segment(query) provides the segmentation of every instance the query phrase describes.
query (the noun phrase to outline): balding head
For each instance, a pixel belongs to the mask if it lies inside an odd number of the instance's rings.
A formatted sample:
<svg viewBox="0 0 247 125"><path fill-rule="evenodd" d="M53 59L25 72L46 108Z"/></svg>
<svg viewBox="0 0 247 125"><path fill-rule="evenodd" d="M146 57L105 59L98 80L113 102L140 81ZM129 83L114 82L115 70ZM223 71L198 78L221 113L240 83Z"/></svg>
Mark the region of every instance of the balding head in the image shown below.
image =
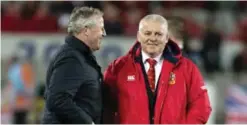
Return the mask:
<svg viewBox="0 0 247 125"><path fill-rule="evenodd" d="M168 26L167 22L165 18L159 15L155 14L145 16L140 22L139 25L139 30L137 36L138 41L141 43L142 49L143 51L151 57L155 57L162 53L168 40Z"/></svg>
<svg viewBox="0 0 247 125"><path fill-rule="evenodd" d="M139 30L144 26L142 25L148 21L151 21L158 22L162 24L164 24L164 25L168 31L168 25L167 21L163 16L156 14L149 14L151 15L146 15L146 16L142 18L139 24Z"/></svg>

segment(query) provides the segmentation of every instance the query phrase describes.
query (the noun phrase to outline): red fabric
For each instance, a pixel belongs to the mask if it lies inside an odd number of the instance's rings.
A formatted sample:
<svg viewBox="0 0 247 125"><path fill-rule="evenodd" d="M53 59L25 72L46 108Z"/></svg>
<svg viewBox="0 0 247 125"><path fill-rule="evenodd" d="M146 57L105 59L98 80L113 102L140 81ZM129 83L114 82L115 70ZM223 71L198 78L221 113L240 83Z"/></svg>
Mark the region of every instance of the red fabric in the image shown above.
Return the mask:
<svg viewBox="0 0 247 125"><path fill-rule="evenodd" d="M21 31L21 27L22 25L21 20L20 18L6 15L5 17L4 15L1 21L1 31L4 31L2 32L7 31L7 32L9 31L14 32Z"/></svg>
<svg viewBox="0 0 247 125"><path fill-rule="evenodd" d="M178 63L174 64L167 60L164 60L158 85L155 106L154 124L188 123L192 124L193 123L202 124L206 123L208 119L211 112L211 109L208 96L207 91L204 87L204 82L202 77L199 71L195 65L189 60L181 56L181 53L175 56L179 59ZM118 124L150 124L149 117L149 109L148 96L146 90L144 77L140 63L136 62L136 54L132 51L136 48L132 46L132 50L126 55L117 59L113 62L110 65L107 69L104 74L104 86L103 84L104 92L104 109L103 120L105 124L113 123ZM140 52L140 46L138 46L137 52ZM178 47L175 48L179 51Z"/></svg>
<svg viewBox="0 0 247 125"><path fill-rule="evenodd" d="M36 16L35 16L31 19L33 20L25 20L25 24L23 28L23 31L30 32L56 32L58 30L58 26L56 18L57 17L49 16L41 18L40 18Z"/></svg>
<svg viewBox="0 0 247 125"><path fill-rule="evenodd" d="M155 60L151 58L150 58L148 59L147 60L148 64L149 62L150 67L147 73L149 84L152 91L153 93L155 90L155 64L157 63L156 60Z"/></svg>
<svg viewBox="0 0 247 125"><path fill-rule="evenodd" d="M44 18L40 18L34 17L30 20L25 20L21 18L9 16L4 16L1 23L1 29L2 31L11 32L54 32L58 31L58 26L56 17L50 16L48 16Z"/></svg>

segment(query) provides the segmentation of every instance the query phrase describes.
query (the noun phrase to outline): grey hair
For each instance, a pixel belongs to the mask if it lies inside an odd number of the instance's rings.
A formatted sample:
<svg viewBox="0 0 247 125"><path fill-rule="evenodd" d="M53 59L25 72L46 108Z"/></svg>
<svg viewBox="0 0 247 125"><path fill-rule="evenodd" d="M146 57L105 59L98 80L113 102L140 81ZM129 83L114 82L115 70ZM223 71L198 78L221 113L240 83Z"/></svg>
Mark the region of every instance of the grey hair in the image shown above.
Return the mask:
<svg viewBox="0 0 247 125"><path fill-rule="evenodd" d="M72 12L70 17L68 26L67 31L69 34L73 34L74 35L80 33L81 30L86 27L91 27L96 24L96 19L92 17L99 16L103 16L103 12L98 9L90 7L77 7L75 8L74 8Z"/></svg>
<svg viewBox="0 0 247 125"><path fill-rule="evenodd" d="M148 15L147 15L141 19L141 20L139 24L139 29L140 31L143 22L146 21L157 21L161 23L166 25L168 31L168 25L167 21L163 16L156 14L150 14Z"/></svg>

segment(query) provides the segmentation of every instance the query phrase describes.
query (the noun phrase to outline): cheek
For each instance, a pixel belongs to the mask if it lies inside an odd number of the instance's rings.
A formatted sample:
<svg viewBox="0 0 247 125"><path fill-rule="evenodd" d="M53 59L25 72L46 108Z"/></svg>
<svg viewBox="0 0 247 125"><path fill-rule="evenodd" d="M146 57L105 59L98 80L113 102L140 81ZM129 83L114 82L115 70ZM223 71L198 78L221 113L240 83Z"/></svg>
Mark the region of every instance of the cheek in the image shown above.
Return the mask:
<svg viewBox="0 0 247 125"><path fill-rule="evenodd" d="M147 37L144 35L139 34L141 35L138 36L139 40L140 41L145 43L147 41Z"/></svg>
<svg viewBox="0 0 247 125"><path fill-rule="evenodd" d="M162 43L160 44L165 45L166 43L166 41L164 40L160 42Z"/></svg>
<svg viewBox="0 0 247 125"><path fill-rule="evenodd" d="M94 38L98 38L101 34L101 31L99 30L94 30L96 31L92 32L92 34L91 34Z"/></svg>
<svg viewBox="0 0 247 125"><path fill-rule="evenodd" d="M94 32L96 33L92 34L94 37L94 39L99 39L101 36L100 32Z"/></svg>
<svg viewBox="0 0 247 125"><path fill-rule="evenodd" d="M94 37L98 37L99 36L99 32L98 31L94 31L96 32L92 32L94 33L92 34Z"/></svg>
<svg viewBox="0 0 247 125"><path fill-rule="evenodd" d="M104 33L100 30L97 32L98 36L100 36Z"/></svg>
<svg viewBox="0 0 247 125"><path fill-rule="evenodd" d="M167 39L166 38L163 38L159 39L159 41L161 45L165 45L167 43Z"/></svg>

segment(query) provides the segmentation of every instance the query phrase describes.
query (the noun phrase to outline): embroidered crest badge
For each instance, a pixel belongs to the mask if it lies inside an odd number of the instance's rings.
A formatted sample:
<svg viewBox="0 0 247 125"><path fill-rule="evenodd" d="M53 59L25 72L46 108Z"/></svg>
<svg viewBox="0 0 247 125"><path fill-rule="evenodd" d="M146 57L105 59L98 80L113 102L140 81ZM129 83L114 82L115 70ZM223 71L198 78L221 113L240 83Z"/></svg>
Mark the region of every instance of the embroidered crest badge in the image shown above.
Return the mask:
<svg viewBox="0 0 247 125"><path fill-rule="evenodd" d="M175 82L176 78L176 77L175 73L171 72L170 74L170 78L169 83L170 85L174 85L176 81Z"/></svg>

